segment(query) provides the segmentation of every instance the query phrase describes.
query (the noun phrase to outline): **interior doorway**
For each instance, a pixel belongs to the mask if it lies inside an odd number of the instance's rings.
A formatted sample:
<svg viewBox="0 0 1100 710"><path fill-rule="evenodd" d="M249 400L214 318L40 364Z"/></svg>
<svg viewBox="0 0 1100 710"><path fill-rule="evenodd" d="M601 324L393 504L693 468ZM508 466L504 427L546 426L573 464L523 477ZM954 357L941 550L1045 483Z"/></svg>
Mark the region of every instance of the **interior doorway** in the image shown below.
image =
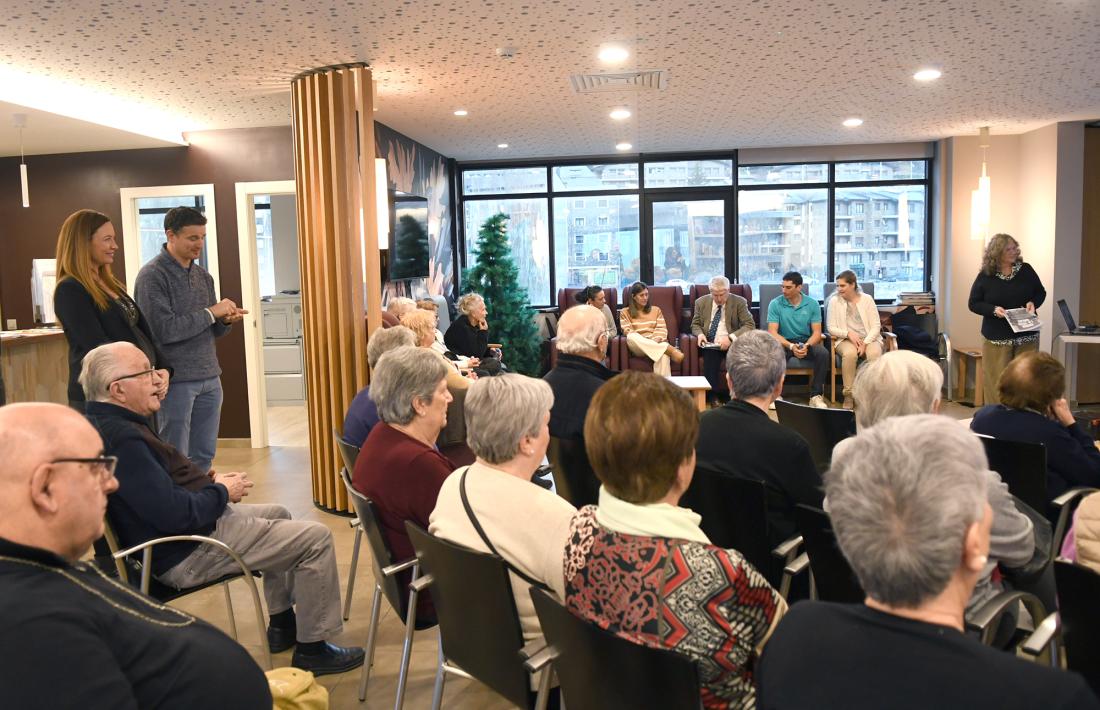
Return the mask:
<svg viewBox="0 0 1100 710"><path fill-rule="evenodd" d="M245 332L245 350L252 447L281 446L308 446L307 393L304 360L295 186L294 180L236 183L236 201L241 271L242 307L248 310Z"/></svg>

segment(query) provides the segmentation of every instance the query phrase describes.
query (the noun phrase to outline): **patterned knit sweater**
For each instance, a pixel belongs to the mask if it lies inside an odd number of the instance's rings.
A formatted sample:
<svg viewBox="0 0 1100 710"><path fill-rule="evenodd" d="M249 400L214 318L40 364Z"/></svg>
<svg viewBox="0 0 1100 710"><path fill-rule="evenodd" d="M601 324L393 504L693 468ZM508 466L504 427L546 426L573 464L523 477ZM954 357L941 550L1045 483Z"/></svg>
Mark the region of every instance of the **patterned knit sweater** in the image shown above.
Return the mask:
<svg viewBox="0 0 1100 710"><path fill-rule="evenodd" d="M596 506L585 506L573 519L565 557L566 606L575 614L638 644L671 649L696 661L701 681L701 699L705 708L755 708L755 691L752 669L758 652L787 605L764 577L735 551L684 540L623 534L603 527L595 520Z"/></svg>
<svg viewBox="0 0 1100 710"><path fill-rule="evenodd" d="M620 322L623 334L628 335L635 332L640 335L656 342L669 342L667 326L660 307L651 306L649 313L639 312L637 317L631 318L629 308L620 309Z"/></svg>

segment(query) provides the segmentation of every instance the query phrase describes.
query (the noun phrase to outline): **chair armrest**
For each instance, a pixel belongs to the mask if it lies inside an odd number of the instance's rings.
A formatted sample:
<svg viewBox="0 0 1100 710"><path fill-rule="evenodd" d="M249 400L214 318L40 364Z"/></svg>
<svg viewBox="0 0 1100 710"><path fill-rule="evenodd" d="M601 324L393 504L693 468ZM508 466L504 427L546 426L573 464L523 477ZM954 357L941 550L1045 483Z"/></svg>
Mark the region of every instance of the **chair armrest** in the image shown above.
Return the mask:
<svg viewBox="0 0 1100 710"><path fill-rule="evenodd" d="M560 655L556 648L550 645L545 645L544 647L524 660L523 666L526 671L532 674L538 673L548 666Z"/></svg>
<svg viewBox="0 0 1100 710"><path fill-rule="evenodd" d="M1026 639L1020 647L1024 653L1034 657L1040 656L1060 632L1060 620L1057 613L1052 613L1046 617Z"/></svg>
<svg viewBox="0 0 1100 710"><path fill-rule="evenodd" d="M434 577L430 574L427 574L420 576L410 582L409 587L410 590L419 593L430 586L434 581Z"/></svg>
<svg viewBox="0 0 1100 710"><path fill-rule="evenodd" d="M996 627L993 622L998 621L1005 612L1022 602L1034 622L1037 626L1048 613L1042 603L1035 595L1020 591L1002 591L981 606L966 615L965 624L968 630L976 631L980 633L982 643L989 645Z"/></svg>
<svg viewBox="0 0 1100 710"><path fill-rule="evenodd" d="M503 348L503 344L497 343L487 343L487 347L490 349L501 349Z"/></svg>
<svg viewBox="0 0 1100 710"><path fill-rule="evenodd" d="M350 520L348 522L350 528L360 527L360 522L358 518L354 518Z"/></svg>
<svg viewBox="0 0 1100 710"><path fill-rule="evenodd" d="M1051 501L1051 505L1057 508L1061 508L1075 500L1100 489L1089 487L1076 487L1068 490Z"/></svg>
<svg viewBox="0 0 1100 710"><path fill-rule="evenodd" d="M547 643L544 637L539 637L524 645L518 652L521 658L525 660L529 659L547 647Z"/></svg>
<svg viewBox="0 0 1100 710"><path fill-rule="evenodd" d="M1051 505L1058 513L1054 529L1053 545L1055 555L1059 554L1071 521L1071 514L1076 503L1086 496L1098 490L1096 488L1086 487L1076 487L1068 490L1051 501Z"/></svg>
<svg viewBox="0 0 1100 710"><path fill-rule="evenodd" d="M883 330L880 331L883 338L884 350L888 352L893 351L898 349L897 340L897 335L891 331Z"/></svg>
<svg viewBox="0 0 1100 710"><path fill-rule="evenodd" d="M796 535L779 544L771 553L777 557L787 558L789 562L791 553L797 550L799 546L803 543L803 539L801 535Z"/></svg>
<svg viewBox="0 0 1100 710"><path fill-rule="evenodd" d="M157 545L169 542L179 542L186 541L212 545L220 549L231 557L240 568L244 576L251 576L252 572L239 555L227 544L219 540L205 536L195 535L179 535L156 538L113 554L114 559L121 559L142 551L142 567L141 588L142 594L148 594L151 580L151 568L153 548Z"/></svg>
<svg viewBox="0 0 1100 710"><path fill-rule="evenodd" d="M381 569L383 575L388 577L415 566L419 562L418 558L414 557L401 562L393 564Z"/></svg>
<svg viewBox="0 0 1100 710"><path fill-rule="evenodd" d="M792 577L800 573L808 567L809 563L809 558L807 553L803 552L785 566L784 570L784 574L792 576Z"/></svg>

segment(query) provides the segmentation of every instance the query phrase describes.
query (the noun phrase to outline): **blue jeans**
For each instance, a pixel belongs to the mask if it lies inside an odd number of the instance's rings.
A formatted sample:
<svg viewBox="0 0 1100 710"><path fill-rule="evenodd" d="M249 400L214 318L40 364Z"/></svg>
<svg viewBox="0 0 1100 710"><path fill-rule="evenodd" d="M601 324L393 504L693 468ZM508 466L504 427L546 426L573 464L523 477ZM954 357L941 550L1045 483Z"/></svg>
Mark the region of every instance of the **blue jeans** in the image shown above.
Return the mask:
<svg viewBox="0 0 1100 710"><path fill-rule="evenodd" d="M179 382L170 381L169 389L159 411L160 436L190 458L193 463L204 471L209 471L214 458L219 427L223 393L219 376L203 380Z"/></svg>

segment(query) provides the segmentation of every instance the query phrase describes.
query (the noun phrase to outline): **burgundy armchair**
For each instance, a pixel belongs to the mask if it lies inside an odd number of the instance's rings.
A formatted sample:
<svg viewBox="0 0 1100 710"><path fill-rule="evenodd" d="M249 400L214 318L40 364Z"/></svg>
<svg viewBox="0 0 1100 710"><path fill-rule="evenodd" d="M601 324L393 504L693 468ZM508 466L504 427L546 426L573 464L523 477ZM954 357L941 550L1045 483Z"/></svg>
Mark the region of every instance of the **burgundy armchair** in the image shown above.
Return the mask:
<svg viewBox="0 0 1100 710"><path fill-rule="evenodd" d="M670 362L672 375L696 375L699 371L695 368L699 358L694 335L681 332L680 321L684 295L680 287L658 286L649 286L649 303L660 308L666 324L669 342L680 349L686 355L682 363ZM612 342L610 355L613 369L626 370L653 371L653 362L646 357L633 355L628 348L625 336L619 335Z"/></svg>
<svg viewBox="0 0 1100 710"><path fill-rule="evenodd" d="M579 305L576 300L576 294L584 289L567 287L558 289L556 302L558 309L557 315L559 319L562 314L572 306ZM606 302L613 315L618 329L617 293L617 289L613 287L604 287L604 291ZM550 339L549 354L549 368L553 369L556 365L557 356L556 335ZM618 370L616 359L610 359L608 366L612 369Z"/></svg>

